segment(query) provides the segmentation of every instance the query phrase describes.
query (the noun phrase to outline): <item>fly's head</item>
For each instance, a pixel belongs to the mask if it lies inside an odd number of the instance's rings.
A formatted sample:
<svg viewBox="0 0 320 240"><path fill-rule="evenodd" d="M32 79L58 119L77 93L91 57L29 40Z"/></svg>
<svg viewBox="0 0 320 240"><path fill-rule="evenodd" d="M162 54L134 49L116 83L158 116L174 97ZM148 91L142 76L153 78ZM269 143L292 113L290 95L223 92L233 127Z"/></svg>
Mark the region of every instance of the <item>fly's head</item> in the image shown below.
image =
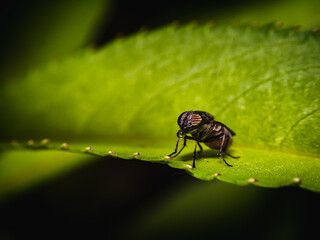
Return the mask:
<svg viewBox="0 0 320 240"><path fill-rule="evenodd" d="M180 130L178 133L178 137L182 137L189 133L189 134L193 134L202 129L203 125L209 123L210 121L214 121L214 117L208 113L207 112L199 111L186 111L181 114L178 119L178 124L180 128Z"/></svg>

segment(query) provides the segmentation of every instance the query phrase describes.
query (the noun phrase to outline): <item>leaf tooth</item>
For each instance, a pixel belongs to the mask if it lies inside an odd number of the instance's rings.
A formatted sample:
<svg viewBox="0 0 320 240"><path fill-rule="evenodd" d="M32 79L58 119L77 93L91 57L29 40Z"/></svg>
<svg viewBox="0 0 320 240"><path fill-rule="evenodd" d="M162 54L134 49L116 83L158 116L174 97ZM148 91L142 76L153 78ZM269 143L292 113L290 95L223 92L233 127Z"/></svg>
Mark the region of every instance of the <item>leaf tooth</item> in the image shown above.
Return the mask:
<svg viewBox="0 0 320 240"><path fill-rule="evenodd" d="M193 28L191 29L199 27L199 22L196 20L191 21L188 25L188 27Z"/></svg>
<svg viewBox="0 0 320 240"><path fill-rule="evenodd" d="M175 28L179 27L181 25L179 21L178 20L174 20L170 25L170 27Z"/></svg>
<svg viewBox="0 0 320 240"><path fill-rule="evenodd" d="M311 32L314 34L319 34L320 32L320 28L314 28Z"/></svg>
<svg viewBox="0 0 320 240"><path fill-rule="evenodd" d="M49 138L45 138L43 139L42 139L40 143L41 145L45 145L49 143L50 141L50 139Z"/></svg>
<svg viewBox="0 0 320 240"><path fill-rule="evenodd" d="M93 149L92 147L86 147L85 150L86 152L90 152L94 150Z"/></svg>
<svg viewBox="0 0 320 240"><path fill-rule="evenodd" d="M65 142L66 143L62 143L60 147L62 150L68 150L70 146L70 144Z"/></svg>
<svg viewBox="0 0 320 240"><path fill-rule="evenodd" d="M10 144L12 147L16 147L19 146L19 142L16 140L12 140L10 143Z"/></svg>
<svg viewBox="0 0 320 240"><path fill-rule="evenodd" d="M239 27L241 24L240 20L235 20L231 22L231 26L234 27Z"/></svg>
<svg viewBox="0 0 320 240"><path fill-rule="evenodd" d="M252 21L254 22L251 22L251 27L253 28L257 28L261 25L260 22L256 21Z"/></svg>
<svg viewBox="0 0 320 240"><path fill-rule="evenodd" d="M258 181L258 179L254 178L249 178L248 181L250 183L254 183Z"/></svg>
<svg viewBox="0 0 320 240"><path fill-rule="evenodd" d="M180 23L178 20L173 21L170 25L169 23L167 30L169 33L173 32L179 27L180 27L181 24Z"/></svg>
<svg viewBox="0 0 320 240"><path fill-rule="evenodd" d="M303 25L295 25L292 29L296 31L301 30L302 26Z"/></svg>
<svg viewBox="0 0 320 240"><path fill-rule="evenodd" d="M185 167L191 170L195 170L194 169L191 165L185 164L184 165Z"/></svg>
<svg viewBox="0 0 320 240"><path fill-rule="evenodd" d="M279 21L278 21L274 23L274 27L276 28L280 28L283 27L283 22Z"/></svg>
<svg viewBox="0 0 320 240"><path fill-rule="evenodd" d="M133 153L133 155L134 157L141 156L141 153L137 152Z"/></svg>
<svg viewBox="0 0 320 240"><path fill-rule="evenodd" d="M33 146L35 143L36 142L32 139L31 139L27 141L27 145L29 146Z"/></svg>
<svg viewBox="0 0 320 240"><path fill-rule="evenodd" d="M297 177L295 177L292 179L294 183L301 184L302 181L301 178Z"/></svg>
<svg viewBox="0 0 320 240"><path fill-rule="evenodd" d="M113 151L108 151L108 154L113 155L116 153Z"/></svg>
<svg viewBox="0 0 320 240"><path fill-rule="evenodd" d="M208 22L204 25L210 28L213 28L217 26L217 23L213 20L212 20Z"/></svg>

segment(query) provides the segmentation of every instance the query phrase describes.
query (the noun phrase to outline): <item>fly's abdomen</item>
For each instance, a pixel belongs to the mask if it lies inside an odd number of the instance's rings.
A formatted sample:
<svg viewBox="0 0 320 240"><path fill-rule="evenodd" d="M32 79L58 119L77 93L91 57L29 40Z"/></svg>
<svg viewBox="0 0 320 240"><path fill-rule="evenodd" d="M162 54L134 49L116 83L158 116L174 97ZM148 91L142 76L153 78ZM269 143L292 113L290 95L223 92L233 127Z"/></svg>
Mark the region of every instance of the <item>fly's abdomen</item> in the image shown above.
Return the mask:
<svg viewBox="0 0 320 240"><path fill-rule="evenodd" d="M204 141L205 145L212 149L218 149L218 151L221 147L223 136L224 135L225 135L225 139L223 144L222 149L223 150L227 149L231 144L232 142L232 134L224 127L223 126L219 134L215 133L214 133L212 137L207 137L208 141ZM215 137L220 137L217 139L215 139Z"/></svg>

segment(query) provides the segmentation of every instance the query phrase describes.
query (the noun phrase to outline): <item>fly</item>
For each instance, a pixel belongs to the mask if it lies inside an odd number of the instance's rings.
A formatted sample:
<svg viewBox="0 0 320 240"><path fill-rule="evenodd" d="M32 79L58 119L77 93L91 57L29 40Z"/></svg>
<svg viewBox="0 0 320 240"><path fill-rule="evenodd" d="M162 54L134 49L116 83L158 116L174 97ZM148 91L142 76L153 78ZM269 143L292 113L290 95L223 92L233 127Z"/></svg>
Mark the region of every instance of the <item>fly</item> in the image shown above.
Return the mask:
<svg viewBox="0 0 320 240"><path fill-rule="evenodd" d="M228 153L226 151L232 142L233 136L235 136L235 132L222 123L214 120L214 117L210 114L206 112L202 111L186 111L181 114L178 119L178 124L180 129L177 133L178 138L176 144L175 151L168 156L173 158L179 155L182 151L186 145L187 139L194 140L196 141L193 156L193 168L195 168L195 163L197 150L197 146L199 146L201 152L203 149L200 143L204 143L206 145L210 148L219 150L219 153L218 153L227 166L232 167L224 158L223 153L233 158L240 158L231 155ZM180 139L184 139L183 147L178 151L178 148Z"/></svg>

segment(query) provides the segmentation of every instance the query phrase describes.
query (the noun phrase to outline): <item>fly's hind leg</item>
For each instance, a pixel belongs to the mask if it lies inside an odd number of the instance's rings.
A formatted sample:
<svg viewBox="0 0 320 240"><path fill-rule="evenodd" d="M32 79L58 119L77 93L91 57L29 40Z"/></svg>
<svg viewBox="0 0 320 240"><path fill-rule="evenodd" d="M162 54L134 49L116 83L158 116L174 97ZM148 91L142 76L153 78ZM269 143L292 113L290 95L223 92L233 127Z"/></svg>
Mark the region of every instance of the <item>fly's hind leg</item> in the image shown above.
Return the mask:
<svg viewBox="0 0 320 240"><path fill-rule="evenodd" d="M227 166L232 167L232 165L228 164L224 158L221 152L219 152L220 157L221 157Z"/></svg>
<svg viewBox="0 0 320 240"><path fill-rule="evenodd" d="M222 154L222 153L226 153L224 151L224 147L223 149L224 146L226 135L224 134L223 133L222 140L219 153L220 156L226 164L227 166L232 167L232 165L228 164L224 158ZM228 153L227 155L229 155Z"/></svg>
<svg viewBox="0 0 320 240"><path fill-rule="evenodd" d="M241 157L239 156L233 156L230 154L226 152L224 152L225 154L235 159L237 159Z"/></svg>
<svg viewBox="0 0 320 240"><path fill-rule="evenodd" d="M226 147L223 149L223 153L224 153L228 156L233 157L231 158L237 159L241 157L239 156L233 156L230 154L226 152L226 148L228 148ZM228 146L229 142L229 136L227 139L226 146L227 146ZM220 147L220 151L221 153L221 149Z"/></svg>

